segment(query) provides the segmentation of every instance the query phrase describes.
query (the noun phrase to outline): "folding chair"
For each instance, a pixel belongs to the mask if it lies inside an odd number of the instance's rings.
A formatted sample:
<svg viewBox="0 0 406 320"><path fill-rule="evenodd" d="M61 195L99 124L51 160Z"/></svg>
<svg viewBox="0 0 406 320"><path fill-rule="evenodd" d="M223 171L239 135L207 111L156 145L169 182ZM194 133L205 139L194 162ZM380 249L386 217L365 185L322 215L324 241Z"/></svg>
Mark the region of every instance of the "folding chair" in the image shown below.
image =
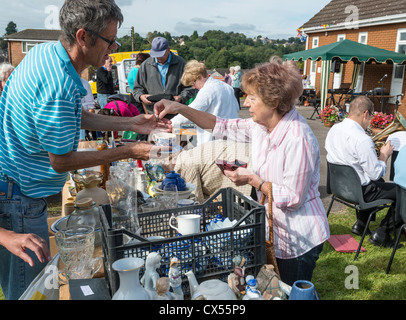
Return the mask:
<svg viewBox="0 0 406 320"><path fill-rule="evenodd" d="M397 184L396 193L396 215L400 216L404 222L399 231L396 240L392 253L392 254L387 267L386 274L388 274L390 270L393 260L395 254L399 243L400 238L402 234L406 228L406 189L398 185Z"/></svg>
<svg viewBox="0 0 406 320"><path fill-rule="evenodd" d="M312 117L317 113L318 116L320 116L320 114L318 110L321 104L321 99L315 98L311 99L308 99L309 104L311 104L312 105L314 109L313 113L310 118L307 119L312 120L317 120Z"/></svg>
<svg viewBox="0 0 406 320"><path fill-rule="evenodd" d="M390 199L381 199L370 202L365 202L363 196L361 181L357 173L353 167L346 165L340 165L327 162L327 193L332 194L332 198L327 213L327 217L328 217L334 201L337 201L356 210L357 213L362 210L374 209L369 215L369 216L361 239L354 260L357 260L359 254L371 220L375 213L385 208L390 208L392 211L392 215L394 215L393 209L391 205L394 201Z"/></svg>

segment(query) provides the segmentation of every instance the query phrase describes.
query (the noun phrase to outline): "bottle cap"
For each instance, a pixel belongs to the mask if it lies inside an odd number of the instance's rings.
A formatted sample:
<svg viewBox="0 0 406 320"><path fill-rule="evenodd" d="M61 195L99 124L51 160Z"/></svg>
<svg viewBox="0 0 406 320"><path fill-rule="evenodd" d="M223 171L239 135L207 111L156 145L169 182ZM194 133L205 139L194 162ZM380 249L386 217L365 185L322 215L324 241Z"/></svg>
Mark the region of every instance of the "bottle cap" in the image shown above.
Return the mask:
<svg viewBox="0 0 406 320"><path fill-rule="evenodd" d="M84 207L88 207L92 206L94 202L92 198L82 198L84 199L80 199L75 203L76 207L82 208Z"/></svg>

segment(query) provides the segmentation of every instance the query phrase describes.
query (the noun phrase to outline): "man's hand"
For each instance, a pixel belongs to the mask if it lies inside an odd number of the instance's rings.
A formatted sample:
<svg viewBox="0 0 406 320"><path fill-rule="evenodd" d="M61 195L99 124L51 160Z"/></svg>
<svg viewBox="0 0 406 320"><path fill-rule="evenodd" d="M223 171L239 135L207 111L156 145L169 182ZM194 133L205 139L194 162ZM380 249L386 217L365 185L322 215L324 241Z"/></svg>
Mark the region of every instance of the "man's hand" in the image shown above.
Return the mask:
<svg viewBox="0 0 406 320"><path fill-rule="evenodd" d="M165 158L169 156L169 153L167 152L163 155L162 152L165 151L168 151L172 148L170 147L156 146L148 142L144 141L140 142L134 143L132 145L133 154L133 158L140 160L159 159Z"/></svg>
<svg viewBox="0 0 406 320"><path fill-rule="evenodd" d="M26 252L27 249L33 251L36 255L41 263L43 263L52 259L48 248L45 240L38 236L34 234L18 234L12 231L0 228L0 244L13 254L19 257L26 262L32 267L34 266L34 261Z"/></svg>
<svg viewBox="0 0 406 320"><path fill-rule="evenodd" d="M392 155L394 148L394 147L395 146L391 145L391 141L388 141L388 143L384 144L380 150L380 153L379 160L386 162L391 155Z"/></svg>
<svg viewBox="0 0 406 320"><path fill-rule="evenodd" d="M140 99L144 104L149 105L153 105L153 102L149 101L148 98L149 97L152 95L146 94L143 95L142 96L141 94Z"/></svg>
<svg viewBox="0 0 406 320"><path fill-rule="evenodd" d="M158 130L168 132L172 132L172 128L171 121L162 117L163 118L158 118L154 115L148 115L142 114L140 115L132 118L133 124L132 122L133 127L132 131L142 134L149 134L154 131Z"/></svg>

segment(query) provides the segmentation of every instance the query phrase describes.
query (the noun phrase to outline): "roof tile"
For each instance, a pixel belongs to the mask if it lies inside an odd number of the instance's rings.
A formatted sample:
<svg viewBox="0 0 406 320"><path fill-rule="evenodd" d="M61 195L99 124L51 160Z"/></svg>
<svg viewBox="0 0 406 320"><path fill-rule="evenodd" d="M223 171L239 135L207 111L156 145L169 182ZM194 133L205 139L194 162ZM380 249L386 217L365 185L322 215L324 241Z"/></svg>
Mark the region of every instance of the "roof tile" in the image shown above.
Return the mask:
<svg viewBox="0 0 406 320"><path fill-rule="evenodd" d="M352 5L358 7L359 20L363 20L388 16L406 13L406 1L402 0L333 0L329 3L307 22L301 28L306 28L317 27L323 25L328 25L344 23L351 13L352 12L345 12L347 7Z"/></svg>

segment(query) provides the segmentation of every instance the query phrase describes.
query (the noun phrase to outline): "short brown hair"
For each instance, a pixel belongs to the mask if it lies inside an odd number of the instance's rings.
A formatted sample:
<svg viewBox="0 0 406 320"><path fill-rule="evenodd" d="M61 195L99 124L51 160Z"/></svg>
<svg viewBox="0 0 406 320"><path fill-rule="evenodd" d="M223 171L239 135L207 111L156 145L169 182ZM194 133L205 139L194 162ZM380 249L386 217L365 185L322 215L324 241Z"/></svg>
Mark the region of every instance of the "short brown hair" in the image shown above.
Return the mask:
<svg viewBox="0 0 406 320"><path fill-rule="evenodd" d="M137 65L141 65L144 61L148 59L151 56L147 53L138 53L136 57L136 63Z"/></svg>
<svg viewBox="0 0 406 320"><path fill-rule="evenodd" d="M276 110L281 114L285 114L291 110L303 92L303 87L301 75L298 66L292 61L282 63L282 60L278 57L272 57L269 62L249 71L242 76L242 89L246 94L254 93L258 94L264 103L271 107L278 103Z"/></svg>
<svg viewBox="0 0 406 320"><path fill-rule="evenodd" d="M204 79L205 78L207 77L207 72L204 63L199 62L196 60L190 60L192 61L188 61L185 67L183 75L181 81L184 86L190 86L198 79L199 79L201 75Z"/></svg>

